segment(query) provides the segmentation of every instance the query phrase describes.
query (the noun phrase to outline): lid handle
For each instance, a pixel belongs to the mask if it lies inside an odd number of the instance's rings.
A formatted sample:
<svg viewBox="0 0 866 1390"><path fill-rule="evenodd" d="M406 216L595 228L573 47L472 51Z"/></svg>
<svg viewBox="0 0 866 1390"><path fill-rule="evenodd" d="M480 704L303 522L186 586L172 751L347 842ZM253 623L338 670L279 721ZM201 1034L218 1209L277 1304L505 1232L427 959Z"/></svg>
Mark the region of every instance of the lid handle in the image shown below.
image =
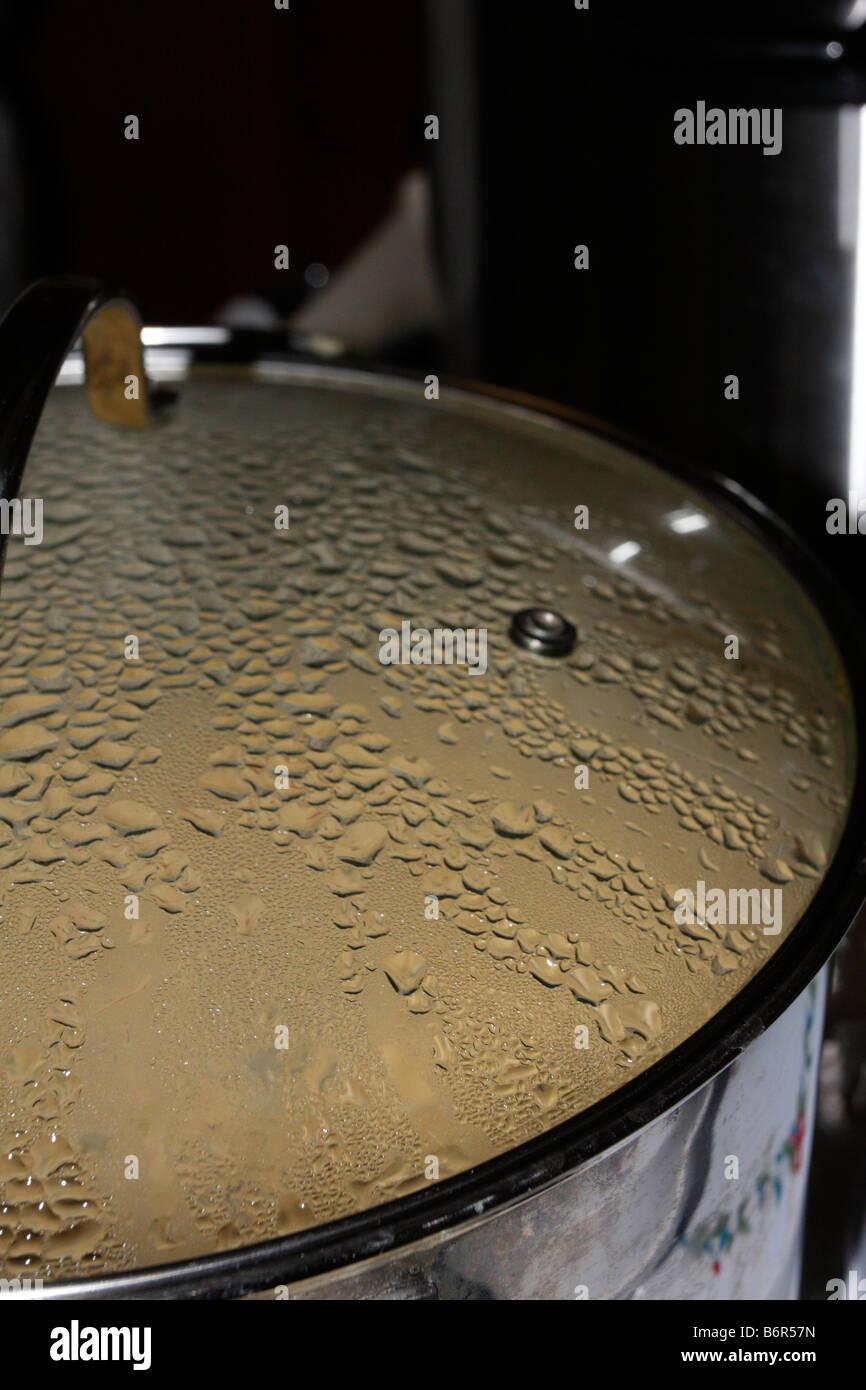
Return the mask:
<svg viewBox="0 0 866 1390"><path fill-rule="evenodd" d="M11 499L17 495L27 458L45 402L69 350L80 336L83 344L88 401L94 414L112 424L134 428L146 428L150 418L138 313L130 302L100 281L60 275L38 281L23 292L0 321L0 498ZM0 536L1 549L6 536Z"/></svg>

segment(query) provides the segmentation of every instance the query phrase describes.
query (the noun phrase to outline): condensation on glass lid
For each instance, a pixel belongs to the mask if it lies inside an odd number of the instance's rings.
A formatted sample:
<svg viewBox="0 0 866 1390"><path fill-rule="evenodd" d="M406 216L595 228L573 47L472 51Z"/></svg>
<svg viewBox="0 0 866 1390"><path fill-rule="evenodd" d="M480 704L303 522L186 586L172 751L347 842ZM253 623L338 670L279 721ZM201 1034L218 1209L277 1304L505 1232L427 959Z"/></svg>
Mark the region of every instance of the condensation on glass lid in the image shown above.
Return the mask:
<svg viewBox="0 0 866 1390"><path fill-rule="evenodd" d="M426 402L421 388L291 372L285 382L206 376L186 381L174 417L150 437L121 435L89 419L77 388L54 391L27 470L26 492L44 500L42 543L11 540L2 596L0 699L0 888L6 964L0 984L0 1262L4 1276L62 1277L153 1264L247 1244L353 1212L449 1176L542 1132L610 1093L684 1040L734 996L785 938L816 890L845 822L855 752L848 691L837 654L817 614L793 580L752 538L679 482L594 436L457 394ZM538 611L542 649L526 650L509 633L522 610ZM559 617L575 630L557 654L543 653Z"/></svg>

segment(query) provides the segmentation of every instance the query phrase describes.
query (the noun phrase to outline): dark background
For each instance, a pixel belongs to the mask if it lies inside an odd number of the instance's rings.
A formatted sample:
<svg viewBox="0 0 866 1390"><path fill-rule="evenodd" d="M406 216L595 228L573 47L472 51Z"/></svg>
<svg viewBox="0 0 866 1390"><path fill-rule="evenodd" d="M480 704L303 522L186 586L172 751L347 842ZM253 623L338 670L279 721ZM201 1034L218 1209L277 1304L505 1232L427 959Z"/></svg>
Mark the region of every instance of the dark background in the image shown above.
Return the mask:
<svg viewBox="0 0 866 1390"><path fill-rule="evenodd" d="M289 12L276 11L269 0L126 0L116 4L106 0L5 0L1 7L0 80L16 118L21 147L26 222L19 250L18 285L41 274L62 271L96 274L124 286L149 323L205 322L233 294L270 286L282 293L272 247L285 241L300 265L316 261L335 268L385 214L399 176L422 151L419 7L404 0L328 0L293 0ZM131 112L140 117L141 139L124 139L124 117Z"/></svg>
<svg viewBox="0 0 866 1390"><path fill-rule="evenodd" d="M97 275L124 287L150 324L207 322L236 294L263 294L283 317L310 295L302 267L322 262L333 276L386 216L402 175L418 166L432 175L443 319L409 354L414 364L484 378L570 403L694 462L732 475L792 521L817 550L826 547L825 502L847 490L852 391L852 336L856 249L839 243L840 198L857 205L857 144L843 169L843 129L866 92L861 34L844 26L857 0L686 4L684 0L593 0L587 13L562 0L296 0L283 12L268 0L0 0L0 96L8 127L0 148L13 181L0 190L0 232L11 244L0 258L0 301L7 303L31 278L61 270ZM770 159L754 148L682 148L672 142L672 111L702 98L710 104L783 107L783 154ZM838 541L826 557L854 592L860 585L851 545ZM722 383L729 372L740 377L740 401L725 402ZM291 246L292 272L275 271L273 247ZM424 116L440 115L441 140L423 139ZM572 268L576 243L590 246L590 271ZM124 140L124 116L140 117L141 139ZM384 343L376 356L398 362L406 346Z"/></svg>

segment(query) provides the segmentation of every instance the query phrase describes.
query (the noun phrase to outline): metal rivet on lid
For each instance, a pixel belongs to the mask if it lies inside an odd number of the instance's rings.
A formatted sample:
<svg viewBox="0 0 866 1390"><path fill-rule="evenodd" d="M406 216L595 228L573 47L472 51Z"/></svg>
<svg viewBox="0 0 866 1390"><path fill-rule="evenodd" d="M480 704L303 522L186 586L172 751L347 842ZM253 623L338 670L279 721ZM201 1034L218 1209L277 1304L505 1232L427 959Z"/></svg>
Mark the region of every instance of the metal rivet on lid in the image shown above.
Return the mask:
<svg viewBox="0 0 866 1390"><path fill-rule="evenodd" d="M515 642L538 655L551 656L565 655L572 650L577 639L576 629L568 620L552 610L541 607L523 609L514 615L511 622L510 635Z"/></svg>

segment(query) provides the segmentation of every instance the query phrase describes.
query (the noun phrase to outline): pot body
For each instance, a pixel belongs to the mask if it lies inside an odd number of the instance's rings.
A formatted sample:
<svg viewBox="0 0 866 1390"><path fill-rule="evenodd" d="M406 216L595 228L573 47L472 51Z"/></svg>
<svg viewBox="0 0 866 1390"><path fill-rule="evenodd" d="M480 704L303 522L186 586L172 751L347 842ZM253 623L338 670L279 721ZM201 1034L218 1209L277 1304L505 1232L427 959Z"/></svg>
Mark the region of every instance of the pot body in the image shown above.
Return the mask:
<svg viewBox="0 0 866 1390"><path fill-rule="evenodd" d="M253 1298L323 1299L564 1300L632 1299L693 1300L792 1300L798 1298L807 1177L814 1124L817 1074L828 968L793 1003L732 1065L684 1102L623 1143L529 1198L463 1229L303 1284L279 1285Z"/></svg>

